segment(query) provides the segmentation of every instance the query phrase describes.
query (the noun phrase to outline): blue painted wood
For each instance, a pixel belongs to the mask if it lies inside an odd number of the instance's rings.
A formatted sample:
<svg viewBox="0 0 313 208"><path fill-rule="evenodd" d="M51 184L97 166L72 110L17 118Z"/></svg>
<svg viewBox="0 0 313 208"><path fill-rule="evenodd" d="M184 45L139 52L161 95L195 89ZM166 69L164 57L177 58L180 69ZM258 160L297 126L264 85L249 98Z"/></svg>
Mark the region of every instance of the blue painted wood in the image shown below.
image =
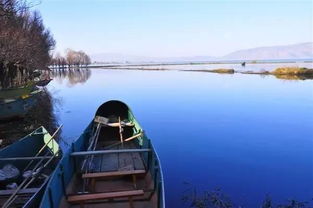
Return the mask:
<svg viewBox="0 0 313 208"><path fill-rule="evenodd" d="M0 149L0 158L21 157L33 157L41 148L45 143L44 142L44 136L43 132L47 132L46 131L43 126L38 128L38 129L14 143L2 149ZM38 192L34 194L31 198L24 206L24 208L36 207L37 206L38 207L45 189L45 188L48 181L47 179L46 182L42 184L39 188ZM30 161L24 160L16 160L14 161L0 161L0 168L7 164L11 164L18 168L21 172L26 167L29 162ZM20 181L24 180L23 179L21 175L17 180Z"/></svg>

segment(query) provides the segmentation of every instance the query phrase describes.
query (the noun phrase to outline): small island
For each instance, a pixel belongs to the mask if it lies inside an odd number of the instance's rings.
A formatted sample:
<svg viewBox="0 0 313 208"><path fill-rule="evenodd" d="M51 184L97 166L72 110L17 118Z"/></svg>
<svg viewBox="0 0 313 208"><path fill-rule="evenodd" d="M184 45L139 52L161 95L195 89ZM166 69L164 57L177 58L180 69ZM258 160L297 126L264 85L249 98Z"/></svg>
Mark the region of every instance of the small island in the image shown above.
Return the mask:
<svg viewBox="0 0 313 208"><path fill-rule="evenodd" d="M198 72L207 72L225 74L232 74L236 73L247 74L268 75L273 75L277 78L282 79L294 80L298 80L313 79L313 69L306 68L302 67L279 67L272 71L262 70L264 71L242 71L244 72L237 71L233 69L222 69L224 68L208 70L204 69L200 70L183 70L181 71Z"/></svg>
<svg viewBox="0 0 313 208"><path fill-rule="evenodd" d="M219 68L220 69L206 70L181 70L184 71L201 72L209 72L214 73L229 74L233 74L237 72L233 69L229 69Z"/></svg>

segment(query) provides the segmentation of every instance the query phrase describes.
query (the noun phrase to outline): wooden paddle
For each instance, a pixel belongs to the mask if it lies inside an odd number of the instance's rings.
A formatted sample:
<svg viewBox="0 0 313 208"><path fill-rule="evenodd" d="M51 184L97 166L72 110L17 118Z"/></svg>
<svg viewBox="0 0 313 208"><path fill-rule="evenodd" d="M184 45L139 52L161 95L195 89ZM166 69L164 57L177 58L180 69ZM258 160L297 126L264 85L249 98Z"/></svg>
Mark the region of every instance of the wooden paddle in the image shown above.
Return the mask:
<svg viewBox="0 0 313 208"><path fill-rule="evenodd" d="M49 140L37 153L34 157L38 157L39 155L48 145L54 138L60 129L62 128L63 124L61 124L54 133ZM31 160L28 164L24 169L23 172L28 169L33 162L35 160Z"/></svg>

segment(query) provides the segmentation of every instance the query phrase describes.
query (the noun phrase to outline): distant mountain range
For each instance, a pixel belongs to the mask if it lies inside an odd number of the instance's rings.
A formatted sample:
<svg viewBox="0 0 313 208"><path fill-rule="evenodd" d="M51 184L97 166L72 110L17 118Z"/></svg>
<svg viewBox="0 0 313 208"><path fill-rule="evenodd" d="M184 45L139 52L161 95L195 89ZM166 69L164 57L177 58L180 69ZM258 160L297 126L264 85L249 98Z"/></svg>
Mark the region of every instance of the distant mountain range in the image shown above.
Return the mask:
<svg viewBox="0 0 313 208"><path fill-rule="evenodd" d="M249 49L236 51L229 54L220 58L224 60L269 60L282 59L308 59L313 58L313 42L308 42L310 43L305 43L290 45L279 46L263 47Z"/></svg>
<svg viewBox="0 0 313 208"><path fill-rule="evenodd" d="M180 57L167 57L169 58L152 57L138 56L122 54L104 53L91 55L92 60L93 62L110 63L173 63L178 62L182 63L199 62L220 61L243 60L271 60L294 59L313 59L313 45L312 41L307 43L295 44L291 45L275 46L254 48L236 51L221 57L202 56Z"/></svg>

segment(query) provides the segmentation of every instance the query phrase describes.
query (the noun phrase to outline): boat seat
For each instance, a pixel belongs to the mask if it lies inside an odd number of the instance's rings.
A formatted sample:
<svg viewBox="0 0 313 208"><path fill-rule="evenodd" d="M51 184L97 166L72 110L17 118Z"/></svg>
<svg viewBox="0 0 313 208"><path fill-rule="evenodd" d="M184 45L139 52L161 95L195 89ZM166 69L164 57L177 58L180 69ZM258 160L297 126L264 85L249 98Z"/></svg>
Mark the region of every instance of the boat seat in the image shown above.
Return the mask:
<svg viewBox="0 0 313 208"><path fill-rule="evenodd" d="M105 172L87 173L82 175L82 178L85 179L91 179L91 190L94 191L95 189L95 187L96 179L100 178L111 177L121 176L132 175L133 183L135 189L137 188L136 179L136 175L144 174L147 172L144 170L128 170L126 171L115 171Z"/></svg>
<svg viewBox="0 0 313 208"><path fill-rule="evenodd" d="M32 194L36 193L39 189L40 188L25 188L27 189L22 189L16 194L19 195L28 194ZM14 188L13 190L0 190L0 196L6 196L11 195L15 192Z"/></svg>
<svg viewBox="0 0 313 208"><path fill-rule="evenodd" d="M144 191L142 190L134 190L130 191L112 192L103 193L85 194L74 195L68 196L68 197L67 201L72 204L77 203L79 203L81 207L83 207L85 202L87 202L93 200L97 200L110 199L117 198L128 197L130 205L131 208L133 208L133 204L132 197L135 196L139 196L144 194Z"/></svg>
<svg viewBox="0 0 313 208"><path fill-rule="evenodd" d="M96 116L94 120L94 122L107 126L114 127L119 127L120 125L124 127L125 126L131 127L135 126L135 124L131 122L129 122L121 121L120 123L116 122L118 123L109 123L109 119L105 117L97 116Z"/></svg>

